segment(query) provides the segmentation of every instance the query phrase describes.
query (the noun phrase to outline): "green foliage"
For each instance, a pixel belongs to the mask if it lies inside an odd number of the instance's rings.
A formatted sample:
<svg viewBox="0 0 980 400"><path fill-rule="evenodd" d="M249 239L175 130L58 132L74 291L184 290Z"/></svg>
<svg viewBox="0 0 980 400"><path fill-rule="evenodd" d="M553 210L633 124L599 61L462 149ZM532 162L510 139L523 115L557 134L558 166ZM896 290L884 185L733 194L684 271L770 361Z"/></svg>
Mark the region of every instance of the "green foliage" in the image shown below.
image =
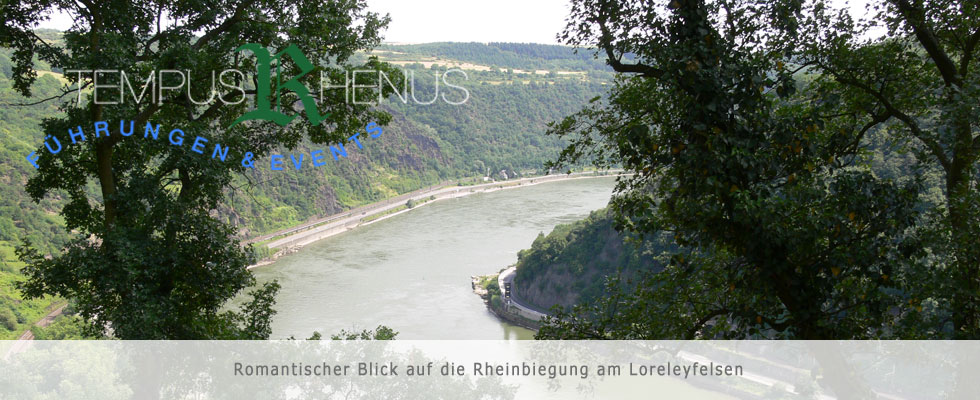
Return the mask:
<svg viewBox="0 0 980 400"><path fill-rule="evenodd" d="M61 227L63 220L56 213L64 203L58 198L49 198L35 204L29 200L24 185L35 168L24 159L30 152L35 150L41 136L37 129L43 119L58 112L57 104L50 102L28 106L14 107L5 105L27 103L57 94L62 84L52 75L41 75L32 87L35 97L25 98L13 90L12 82L7 76L0 76L0 104L5 104L0 110L0 121L4 122L0 129L0 158L7 160L0 167L0 242L19 243L22 237L40 245L44 252L56 252L70 237ZM5 262L16 261L10 246L10 255L4 258ZM0 57L0 68L5 60ZM1 50L1 54L10 52Z"/></svg>
<svg viewBox="0 0 980 400"><path fill-rule="evenodd" d="M552 133L573 138L556 165L594 155L597 167L620 163L635 175L620 180L612 205L623 228L647 236L669 231L678 247L661 272L642 282L633 293L617 292L597 304L559 315L538 336L549 338L592 337L611 338L779 337L813 339L942 335L942 326L907 328L909 322L921 319L920 299L906 297L921 270L916 249L920 244L913 228L922 217L918 212L921 179L914 176L900 183L879 178L861 157L869 127L842 109L840 103L823 99L819 81L799 78L779 44L797 39L799 3L746 1L719 2L675 1L666 14L649 2L575 1L564 39L573 44L596 46L607 55L613 68L622 74L605 99L552 126ZM621 53L636 53L636 63L622 63Z"/></svg>
<svg viewBox="0 0 980 400"><path fill-rule="evenodd" d="M15 246L11 243L0 240L0 293L0 314L4 314L3 320L0 324L0 339L16 339L35 322L45 316L52 308L56 304L64 300L57 297L49 297L34 299L23 299L22 292L16 287L26 279L19 271L24 264L17 259L15 252Z"/></svg>
<svg viewBox="0 0 980 400"><path fill-rule="evenodd" d="M499 293L495 294L492 294L490 298L490 303L493 309L501 309L503 308L503 304L501 299L501 295Z"/></svg>
<svg viewBox="0 0 980 400"><path fill-rule="evenodd" d="M571 112L605 89L601 81L562 77L549 84L543 77L527 76L508 84L489 84L507 78L504 74L469 71L469 79L461 83L472 91L470 101L461 107L405 105L393 97L387 106L394 119L379 139L363 139L363 150L351 142L346 144L351 158L329 159L327 165L313 169L308 165L301 170L271 171L265 168L234 175L218 206L217 218L235 227L239 235L262 234L289 227L319 217L452 179L466 179L465 184L481 183L488 169L494 173L500 169L545 172L540 166L563 145L560 139L544 137L544 122ZM59 212L68 197L64 194L45 197L38 205L30 201L23 184L37 172L23 157L36 149L44 134L39 130L42 118L59 114L57 101L50 101L31 106L0 107L0 119L4 122L0 139L0 155L11 161L0 166L0 251L4 254L0 267L19 280L21 263L14 253L14 247L25 237L43 254L58 254L70 238ZM0 75L0 102L7 104L31 103L59 93L61 83L56 77L43 71L32 87L32 97L24 97L13 90L10 79ZM22 296L12 285L0 301L9 301L13 307L42 310L54 301L46 297L13 303ZM435 94L430 72L418 70L418 99ZM294 150L280 148L274 151L281 154L305 153L326 147L304 139ZM51 43L64 44L62 33L52 31L37 31L38 35ZM260 243L252 248L251 253L257 260L269 256L272 252ZM93 198L99 198L100 187L91 179L83 190ZM45 314L30 310L31 323ZM0 55L10 54L9 50L0 49Z"/></svg>
<svg viewBox="0 0 980 400"><path fill-rule="evenodd" d="M69 302L62 309L60 314L47 326L31 325L30 330L33 335L35 340L78 340L82 339L86 340L101 339L106 338L103 335L95 334L87 322L77 314L76 306L73 302Z"/></svg>
<svg viewBox="0 0 980 400"><path fill-rule="evenodd" d="M484 286L488 293L492 295L500 296L501 292L498 281L495 277L490 279L485 282Z"/></svg>
<svg viewBox="0 0 980 400"><path fill-rule="evenodd" d="M591 213L587 218L571 224L558 225L548 236L540 234L534 241L530 249L522 250L518 253L517 273L515 280L520 298L542 309L549 309L555 305L570 307L576 304L587 304L608 295L606 284L606 277L620 277L622 281L638 277L644 273L659 269L654 256L669 249L665 244L649 240L644 241L615 231L613 215L605 208Z"/></svg>
<svg viewBox="0 0 980 400"><path fill-rule="evenodd" d="M398 332L386 326L380 325L373 330L363 330L359 332L355 331L342 330L338 333L331 336L331 340L392 340L396 339Z"/></svg>
<svg viewBox="0 0 980 400"><path fill-rule="evenodd" d="M17 319L12 310L7 308L2 308L4 309L0 309L0 326L6 329L11 331L15 330L18 324Z"/></svg>
<svg viewBox="0 0 980 400"><path fill-rule="evenodd" d="M924 243L922 252L923 264L909 279L916 283L905 290L912 311L906 329L923 332L924 336L976 339L980 336L980 248L975 244L980 232L980 193L977 189L977 164L980 157L980 78L977 44L980 39L980 5L973 1L923 1L888 0L875 3L872 9L875 16L867 21L858 21L822 1L808 2L801 23L801 40L785 47L793 48L795 58L818 74L816 97L838 104L842 114L867 127L883 127L889 130L897 144L914 155L918 168L935 177L940 183L926 201L926 217L922 224ZM883 31L888 32L880 39L868 41L863 39Z"/></svg>
<svg viewBox="0 0 980 400"><path fill-rule="evenodd" d="M384 125L390 116L363 105L349 105L334 96L320 105L319 114L331 114L323 125L295 124L283 129L268 122L230 126L251 103L194 109L182 95L171 94L153 105L130 102L112 105L70 101L61 114L42 123L44 132L66 147L55 155L40 147L39 169L27 182L27 193L36 202L61 195L67 198L60 211L67 232L75 232L61 253L47 258L27 240L16 250L28 279L19 285L28 299L54 294L75 299L80 314L94 332L109 327L115 336L125 339L267 339L276 284L255 291L240 311L219 311L226 302L255 283L246 266L255 260L235 239L236 230L213 216L234 176L246 170L241 164L212 162L164 141L125 140L118 134L95 138L91 128L83 128L90 138L74 145L66 132L78 126L91 127L95 121L117 121L134 119L137 131L149 122L197 134L232 148L247 149L260 158L279 146L293 148L304 138L319 144L341 141L374 120ZM321 73L339 80L352 65L347 62L356 51L378 44L387 19L365 11L366 4L356 1L341 4L309 2L300 5L275 1L200 5L124 3L62 3L45 1L32 3L13 3L3 8L4 26L0 31L0 45L13 48L13 87L24 96L30 95L31 84L36 81L35 56L55 68L90 70L125 68L137 74L166 69L196 70L255 69L251 57L230 57L242 43L252 42L279 49L293 43L318 66L302 78L307 85L319 83ZM65 33L63 48L40 41L31 28L53 8L61 8L88 20ZM161 30L154 20L159 14L183 15L185 24L169 24ZM190 96L203 99L210 88L200 84ZM370 60L360 68L383 70L389 67ZM197 39L189 35L205 26L210 27ZM256 23L255 18L272 17L275 23ZM298 66L291 65L283 71L296 76ZM82 85L77 76L68 76L69 84ZM283 102L297 100L288 93ZM94 181L98 193L90 190Z"/></svg>
<svg viewBox="0 0 980 400"><path fill-rule="evenodd" d="M59 317L50 325L46 327L38 327L36 326L31 328L35 340L62 340L85 339L90 338L85 335L85 329L84 322L81 318L75 317Z"/></svg>
<svg viewBox="0 0 980 400"><path fill-rule="evenodd" d="M471 96L464 105L451 105L440 101L427 105L413 104L410 86L407 105L394 95L383 104L392 115L392 121L378 139L361 138L363 149L352 142L345 143L350 157L337 160L328 157L327 164L313 169L308 165L300 170L269 171L266 158L260 161L266 165L235 179L220 209L223 220L236 225L246 234L262 234L296 225L308 220L388 198L444 181L486 176L488 168L494 176L499 170L547 172L541 166L565 144L561 139L544 136L547 122L574 111L605 89L603 81L566 78L548 81L535 77L500 85L503 75L467 70L469 79L450 80L467 88ZM460 91L449 91L443 83L436 89L432 71L409 67L408 71L415 74L415 98L423 103L441 94L456 101ZM327 147L303 142L293 151L281 149L274 151L279 154L306 154ZM398 60L384 53L384 60Z"/></svg>

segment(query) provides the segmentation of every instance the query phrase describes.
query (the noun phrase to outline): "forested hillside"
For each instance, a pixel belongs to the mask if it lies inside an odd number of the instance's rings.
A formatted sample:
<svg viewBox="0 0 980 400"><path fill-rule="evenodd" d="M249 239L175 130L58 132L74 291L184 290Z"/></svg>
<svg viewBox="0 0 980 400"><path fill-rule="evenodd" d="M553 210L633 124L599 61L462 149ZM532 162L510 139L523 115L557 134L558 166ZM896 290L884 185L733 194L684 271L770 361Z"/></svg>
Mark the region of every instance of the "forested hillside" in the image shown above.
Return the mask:
<svg viewBox="0 0 980 400"><path fill-rule="evenodd" d="M641 240L626 241L625 236L615 230L613 217L606 208L592 212L586 219L569 224L558 225L549 235L539 234L529 249L518 252L517 275L515 281L518 297L542 309L549 309L556 304L565 307L588 303L608 295L606 288L607 278L615 278L626 290L641 273L655 273L662 264L657 261L658 256L665 253L667 241Z"/></svg>
<svg viewBox="0 0 980 400"><path fill-rule="evenodd" d="M315 169L276 171L257 169L248 175L257 184L249 191L234 194L228 215L233 223L240 224L253 233L262 233L297 224L313 217L376 201L444 181L484 177L489 172L493 179L502 179L501 170L510 177L530 173L542 173L544 163L556 154L562 143L560 139L543 135L547 123L584 104L603 90L603 82L576 78L537 77L526 80L507 80L504 73L468 71L470 80L465 85L471 96L465 105L451 105L440 101L429 105L404 104L395 98L384 107L392 113L393 119L380 138L363 140L363 149L352 142L345 144L350 158L330 159L326 166ZM432 99L431 70L416 70L420 80L416 82L418 99Z"/></svg>
<svg viewBox="0 0 980 400"><path fill-rule="evenodd" d="M61 203L59 198L48 198L36 205L25 192L26 180L35 168L24 159L26 155L36 150L41 138L39 127L43 119L58 111L56 102L47 102L26 106L14 106L10 105L32 102L13 92L11 79L13 68L10 51L4 50L0 52L0 120L0 184L0 339L12 339L32 323L38 320L63 300L54 298L24 300L14 286L24 278L19 272L23 265L17 258L15 247L25 238L44 251L56 253L69 238L63 227L64 220L59 214ZM34 98L43 99L57 94L62 84L58 74L50 73L46 63L38 61L39 77L34 86ZM59 43L60 35L47 31L38 34L55 43Z"/></svg>
<svg viewBox="0 0 980 400"><path fill-rule="evenodd" d="M574 111L605 89L607 72L589 77L581 74L522 74L471 66L453 82L469 90L468 103L456 106L441 101L426 105L392 99L382 106L394 116L379 138L362 140L363 149L352 142L346 144L348 158L329 159L323 167L292 169L288 156L327 148L308 144L285 154L285 169L277 172L262 167L237 178L218 214L238 228L243 237L271 231L448 180L480 180L489 173L493 179L502 179L501 170L509 176L542 172L543 163L554 157L564 141L543 135L546 123ZM18 271L22 266L13 249L25 238L46 253L58 252L69 237L58 214L63 202L60 196L49 197L37 205L25 194L24 185L35 170L25 157L43 145L40 125L45 118L59 113L57 100L22 106L55 95L63 82L43 61L36 64L40 77L33 87L33 98L26 99L13 91L11 51L0 51L0 153L3 159L0 170L0 338L10 338L44 315L54 299L23 301L13 285L22 278ZM516 44L477 47L467 44L440 44L432 47L412 46L412 53L376 53L383 59L396 60L447 59L449 53L461 56L452 62L491 60L504 47L519 66L562 66L571 69L589 63L566 47ZM412 62L401 64L416 75L415 93L420 102L432 98L436 91L432 77L450 67L446 65L424 65ZM58 44L59 33L51 31L38 32L47 40ZM580 60L570 64L548 64L554 60ZM89 189L97 191L92 181Z"/></svg>
<svg viewBox="0 0 980 400"><path fill-rule="evenodd" d="M527 249L518 252L516 287L521 299L545 311L558 304L566 311L575 307L590 308L597 299L607 302L612 294L629 295L637 283L647 274L657 272L683 249L675 244L669 234L661 232L640 239L633 234L616 231L614 214L608 207L594 212L589 217L573 223L560 225L546 235L542 232ZM916 165L913 153L895 147L893 137L885 130L878 129L869 133L867 139L867 152L861 157L879 178L904 182L911 180ZM941 182L934 171L919 171L923 187L917 208L928 209L942 203ZM614 285L614 290L610 291L609 283Z"/></svg>

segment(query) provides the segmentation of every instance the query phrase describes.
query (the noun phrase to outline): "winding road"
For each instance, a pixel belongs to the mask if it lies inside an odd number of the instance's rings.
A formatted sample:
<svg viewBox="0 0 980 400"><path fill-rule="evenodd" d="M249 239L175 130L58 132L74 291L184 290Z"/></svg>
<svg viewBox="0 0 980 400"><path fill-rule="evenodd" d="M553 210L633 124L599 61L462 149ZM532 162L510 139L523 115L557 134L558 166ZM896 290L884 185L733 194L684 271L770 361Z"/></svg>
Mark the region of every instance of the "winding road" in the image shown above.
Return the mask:
<svg viewBox="0 0 980 400"><path fill-rule="evenodd" d="M3 358L7 359L12 355L22 352L30 346L30 342L35 339L33 332L28 328L13 344L4 355ZM45 327L51 324L58 316L62 314L63 310L67 306L67 302L65 302L56 307L56 308L40 320L34 324L34 326Z"/></svg>
<svg viewBox="0 0 980 400"><path fill-rule="evenodd" d="M503 298L505 302L509 307L513 307L517 309L519 315L532 320L538 321L548 316L548 314L541 312L535 307L530 305L518 297L516 292L514 280L516 276L516 265L505 270L498 275L498 284ZM511 289L510 298L507 297L507 291L508 284Z"/></svg>

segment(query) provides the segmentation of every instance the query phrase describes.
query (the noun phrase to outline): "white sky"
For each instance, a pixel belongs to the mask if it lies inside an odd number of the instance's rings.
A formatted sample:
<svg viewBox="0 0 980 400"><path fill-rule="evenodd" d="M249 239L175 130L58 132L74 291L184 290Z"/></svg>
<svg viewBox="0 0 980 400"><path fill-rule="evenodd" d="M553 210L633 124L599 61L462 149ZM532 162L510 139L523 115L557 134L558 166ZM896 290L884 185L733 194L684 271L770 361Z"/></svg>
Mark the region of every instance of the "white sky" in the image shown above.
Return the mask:
<svg viewBox="0 0 980 400"><path fill-rule="evenodd" d="M564 27L569 8L568 0L425 0L417 1L395 0L367 0L369 9L380 14L390 14L392 20L385 34L385 42L419 43L443 41L466 42L524 42L557 44L556 36ZM71 26L72 20L68 14L56 14L38 27L65 30Z"/></svg>
<svg viewBox="0 0 980 400"><path fill-rule="evenodd" d="M392 20L385 36L387 42L408 42L413 43L443 41L468 42L524 42L556 44L556 35L564 28L569 9L568 0L433 0L417 1L395 0L367 0L371 11L391 14Z"/></svg>
<svg viewBox="0 0 980 400"><path fill-rule="evenodd" d="M385 34L385 42L418 43L442 41L463 42L525 42L551 44L557 44L556 36L564 27L569 8L569 0L412 0L367 0L370 11L391 14L392 20ZM71 26L71 18L67 15L52 15L51 19L39 27L64 30ZM833 4L839 7L849 3L853 15L864 15L864 5L870 0L832 0Z"/></svg>

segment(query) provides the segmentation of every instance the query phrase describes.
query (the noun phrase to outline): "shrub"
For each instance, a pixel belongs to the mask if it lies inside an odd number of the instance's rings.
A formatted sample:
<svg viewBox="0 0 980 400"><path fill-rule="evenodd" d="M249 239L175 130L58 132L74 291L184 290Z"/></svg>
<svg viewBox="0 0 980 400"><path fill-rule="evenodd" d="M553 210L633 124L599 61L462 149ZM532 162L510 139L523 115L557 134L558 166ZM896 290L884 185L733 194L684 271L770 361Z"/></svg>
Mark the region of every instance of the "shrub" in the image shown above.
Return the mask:
<svg viewBox="0 0 980 400"><path fill-rule="evenodd" d="M0 272L6 272L13 273L17 272L15 266L11 265L6 262L0 261Z"/></svg>
<svg viewBox="0 0 980 400"><path fill-rule="evenodd" d="M0 309L0 325L10 331L16 330L17 325L17 319L13 312L9 308Z"/></svg>
<svg viewBox="0 0 980 400"><path fill-rule="evenodd" d="M495 307L496 308L503 308L503 305L500 296L497 294L495 294L491 296L491 305Z"/></svg>
<svg viewBox="0 0 980 400"><path fill-rule="evenodd" d="M492 279L486 286L487 291L492 295L495 295L499 296L501 293L497 279Z"/></svg>
<svg viewBox="0 0 980 400"><path fill-rule="evenodd" d="M80 317L74 316L63 315L56 318L52 324L46 327L33 326L31 330L34 335L36 340L63 340L94 339L98 338L90 335L85 332L85 323Z"/></svg>

